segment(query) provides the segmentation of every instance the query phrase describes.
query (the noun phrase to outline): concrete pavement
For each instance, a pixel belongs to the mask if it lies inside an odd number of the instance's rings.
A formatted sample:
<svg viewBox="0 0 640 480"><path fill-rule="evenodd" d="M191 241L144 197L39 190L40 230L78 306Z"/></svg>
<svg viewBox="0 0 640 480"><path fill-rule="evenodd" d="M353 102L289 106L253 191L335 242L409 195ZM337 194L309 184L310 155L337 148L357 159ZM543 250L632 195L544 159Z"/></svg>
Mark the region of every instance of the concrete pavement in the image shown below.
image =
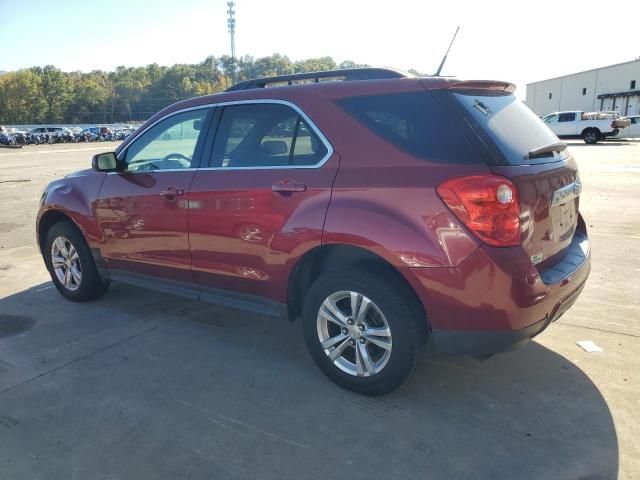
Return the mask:
<svg viewBox="0 0 640 480"><path fill-rule="evenodd" d="M32 147L21 151L0 151L0 194L4 200L0 220L0 479L65 479L222 478L227 479L340 478L458 478L631 479L640 477L640 205L640 142L609 142L591 147L574 141L570 147L580 163L584 189L580 205L592 237L593 265L591 277L577 305L527 347L480 362L467 358L424 359L409 382L389 396L373 399L342 391L323 377L305 350L299 326L114 283L105 297L89 304L76 304L63 300L49 280L34 242L33 221L41 188L52 178L88 165L92 154L110 145ZM594 340L604 351L588 354L574 344L578 340Z"/></svg>

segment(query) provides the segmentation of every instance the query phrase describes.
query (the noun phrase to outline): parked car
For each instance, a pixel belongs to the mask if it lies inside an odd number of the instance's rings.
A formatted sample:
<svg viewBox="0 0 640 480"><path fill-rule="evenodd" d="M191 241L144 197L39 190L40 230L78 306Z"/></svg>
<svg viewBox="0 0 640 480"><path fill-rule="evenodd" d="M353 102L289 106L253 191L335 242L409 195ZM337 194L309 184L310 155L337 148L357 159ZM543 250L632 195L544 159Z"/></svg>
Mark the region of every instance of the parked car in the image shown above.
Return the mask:
<svg viewBox="0 0 640 480"><path fill-rule="evenodd" d="M37 238L53 283L63 296L74 301L89 301L105 293L111 281L120 281L274 317L301 320L307 348L322 371L340 386L369 395L386 394L400 385L413 370L421 351L485 356L521 345L556 321L578 298L590 271L590 250L586 227L578 208L581 185L576 161L566 147L513 93L515 86L505 82L416 77L388 69L356 69L343 71L294 75L242 82L223 93L181 101L157 113L114 151L93 156L92 167L51 183L44 190L37 219Z"/></svg>
<svg viewBox="0 0 640 480"><path fill-rule="evenodd" d="M601 112L566 111L550 113L542 118L543 122L557 135L562 138L581 137L587 143L592 144L596 143L606 137L614 136L618 133L618 129L626 125L626 122L619 120L609 113Z"/></svg>
<svg viewBox="0 0 640 480"><path fill-rule="evenodd" d="M62 134L71 134L71 132L68 128L64 127L37 127L39 128L32 129L29 133L32 135L41 135Z"/></svg>
<svg viewBox="0 0 640 480"><path fill-rule="evenodd" d="M622 118L629 120L629 125L620 129L618 133L614 136L617 138L640 138L640 115L633 115Z"/></svg>

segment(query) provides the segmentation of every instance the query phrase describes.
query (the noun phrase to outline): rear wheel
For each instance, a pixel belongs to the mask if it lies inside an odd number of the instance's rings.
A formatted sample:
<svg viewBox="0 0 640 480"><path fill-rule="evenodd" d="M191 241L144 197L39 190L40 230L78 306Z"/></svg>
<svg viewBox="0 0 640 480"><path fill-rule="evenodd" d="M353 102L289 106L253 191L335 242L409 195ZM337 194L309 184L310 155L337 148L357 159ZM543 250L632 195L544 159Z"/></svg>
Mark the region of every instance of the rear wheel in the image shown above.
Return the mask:
<svg viewBox="0 0 640 480"><path fill-rule="evenodd" d="M594 128L589 128L584 131L582 135L584 142L588 144L594 144L598 142L601 138L601 136L600 131Z"/></svg>
<svg viewBox="0 0 640 480"><path fill-rule="evenodd" d="M60 222L53 225L46 234L45 243L43 250L46 266L57 289L67 299L80 302L91 300L100 297L107 289L109 285L100 278L90 251L82 235L74 225L68 222Z"/></svg>
<svg viewBox="0 0 640 480"><path fill-rule="evenodd" d="M426 319L411 291L405 285L371 273L357 270L337 270L323 275L312 285L305 300L303 315L305 341L312 356L319 367L331 380L344 388L367 395L381 395L392 391L402 384L415 368L419 353L424 344L426 333Z"/></svg>

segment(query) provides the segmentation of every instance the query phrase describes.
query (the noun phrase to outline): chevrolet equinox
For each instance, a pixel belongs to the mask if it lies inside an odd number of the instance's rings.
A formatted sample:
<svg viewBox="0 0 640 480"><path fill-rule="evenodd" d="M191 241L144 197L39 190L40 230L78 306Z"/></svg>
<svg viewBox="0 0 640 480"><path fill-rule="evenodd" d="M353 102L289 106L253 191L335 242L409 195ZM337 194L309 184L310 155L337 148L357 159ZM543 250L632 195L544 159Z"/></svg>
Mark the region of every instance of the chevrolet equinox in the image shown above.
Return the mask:
<svg viewBox="0 0 640 480"><path fill-rule="evenodd" d="M467 81L438 77L421 78L393 70L369 68L284 76L240 82L222 93L181 101L158 112L113 152L95 155L91 168L52 182L43 193L37 220L38 243L53 282L64 298L82 302L100 297L115 280L288 320L300 319L309 352L321 370L338 385L370 396L393 391L411 374L422 351L485 356L525 343L555 321L577 300L590 271L590 250L586 227L578 209L581 184L575 159L560 140L514 94L514 85L499 81Z"/></svg>

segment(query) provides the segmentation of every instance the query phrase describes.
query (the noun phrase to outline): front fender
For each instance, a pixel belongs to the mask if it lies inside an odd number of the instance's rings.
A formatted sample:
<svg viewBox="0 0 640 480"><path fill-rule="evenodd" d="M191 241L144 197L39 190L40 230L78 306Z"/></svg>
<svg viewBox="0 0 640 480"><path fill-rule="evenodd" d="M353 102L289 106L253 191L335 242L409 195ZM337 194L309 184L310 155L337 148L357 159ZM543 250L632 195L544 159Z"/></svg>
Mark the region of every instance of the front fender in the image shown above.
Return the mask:
<svg viewBox="0 0 640 480"><path fill-rule="evenodd" d="M83 234L90 247L95 248L101 243L102 235L98 229L96 220L95 201L106 174L90 170L76 173L50 183L43 192L41 199L36 221L36 228L38 239L43 235L42 226L49 226L53 218L59 218L63 215L73 221Z"/></svg>

